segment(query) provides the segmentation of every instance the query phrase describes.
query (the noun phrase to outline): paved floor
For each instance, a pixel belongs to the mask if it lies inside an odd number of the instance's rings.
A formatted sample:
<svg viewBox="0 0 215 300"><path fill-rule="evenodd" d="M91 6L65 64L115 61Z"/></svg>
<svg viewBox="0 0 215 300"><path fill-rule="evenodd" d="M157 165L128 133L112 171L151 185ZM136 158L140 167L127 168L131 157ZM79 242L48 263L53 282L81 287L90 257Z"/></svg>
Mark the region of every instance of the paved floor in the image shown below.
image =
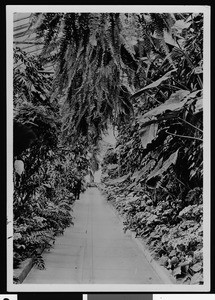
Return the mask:
<svg viewBox="0 0 215 300"><path fill-rule="evenodd" d="M26 278L24 284L30 283L43 284L55 283L57 284L76 283L131 284L154 284L163 283L148 262L142 252L128 233L124 234L122 229L123 225L118 218L113 210L102 196L97 188L89 188L85 193L81 195L81 199L75 203L73 212L74 220L74 226L66 229L64 235L57 237L54 248L49 251L44 251L43 256L45 261L46 269L40 270L33 268Z"/></svg>

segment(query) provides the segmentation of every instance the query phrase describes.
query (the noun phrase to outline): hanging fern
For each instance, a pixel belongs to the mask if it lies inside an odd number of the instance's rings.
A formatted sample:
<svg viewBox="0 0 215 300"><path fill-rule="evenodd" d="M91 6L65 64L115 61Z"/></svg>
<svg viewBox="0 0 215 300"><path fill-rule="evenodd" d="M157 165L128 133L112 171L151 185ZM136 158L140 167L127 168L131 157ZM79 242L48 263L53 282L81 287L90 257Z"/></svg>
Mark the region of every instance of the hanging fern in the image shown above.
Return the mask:
<svg viewBox="0 0 215 300"><path fill-rule="evenodd" d="M51 13L36 16L40 21L36 31L38 38L44 40L44 47L42 53L42 57L48 53L52 55L55 62L55 74L51 91L50 90L51 99L55 99L57 96L63 99L61 102L62 106L61 110L63 122L62 127L63 135L65 139L75 140L78 134L84 134L88 140L92 139L93 132L96 141L110 121L115 123L124 121L133 113L133 104L130 97L135 88L139 89L143 79L141 69L143 70L142 58L147 57L152 64L156 55L167 57L167 61L171 64L170 51L164 39L165 32L171 34L171 28L176 20L174 14L131 14L109 13ZM122 78L127 78L125 82Z"/></svg>
<svg viewBox="0 0 215 300"><path fill-rule="evenodd" d="M127 70L125 63L125 56L127 56L127 66L129 60L132 59L132 64L135 64L134 51L133 44L128 41L121 33L123 26L120 14L81 14L71 13L69 14L44 14L42 22L36 31L39 38L44 37L44 48L41 55L44 56L52 51L56 42L56 48L55 55L57 67L51 93L53 99L58 93L65 97L62 109L62 114L64 121L62 129L65 136L75 136L80 133L87 135L91 132L95 132L96 136L100 135L103 129L107 127L108 120L116 116L115 112L125 115L129 114L132 110L132 106L129 102L129 92L126 99L120 96L121 90L121 73L133 72L133 65ZM108 108L106 117L101 111L103 101ZM124 54L124 62L122 57ZM87 107L86 111L83 109Z"/></svg>

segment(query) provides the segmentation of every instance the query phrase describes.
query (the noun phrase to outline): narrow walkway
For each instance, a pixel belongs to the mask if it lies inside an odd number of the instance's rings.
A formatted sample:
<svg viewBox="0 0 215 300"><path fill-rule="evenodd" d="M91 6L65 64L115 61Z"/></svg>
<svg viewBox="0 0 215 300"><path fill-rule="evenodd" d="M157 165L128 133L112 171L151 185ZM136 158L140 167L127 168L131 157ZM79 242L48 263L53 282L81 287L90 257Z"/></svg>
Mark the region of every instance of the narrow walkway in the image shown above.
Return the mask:
<svg viewBox="0 0 215 300"><path fill-rule="evenodd" d="M162 283L158 276L148 262L142 252L128 233L124 234L122 230L123 226L113 210L102 196L97 188L89 188L85 193L81 195L81 199L75 203L73 212L74 220L74 226L66 229L64 235L60 236L56 239L55 246L49 251L45 251L43 255L46 267L46 270L39 270L34 267L28 275L23 283L47 284L51 283L62 284L88 283L119 284L157 284Z"/></svg>

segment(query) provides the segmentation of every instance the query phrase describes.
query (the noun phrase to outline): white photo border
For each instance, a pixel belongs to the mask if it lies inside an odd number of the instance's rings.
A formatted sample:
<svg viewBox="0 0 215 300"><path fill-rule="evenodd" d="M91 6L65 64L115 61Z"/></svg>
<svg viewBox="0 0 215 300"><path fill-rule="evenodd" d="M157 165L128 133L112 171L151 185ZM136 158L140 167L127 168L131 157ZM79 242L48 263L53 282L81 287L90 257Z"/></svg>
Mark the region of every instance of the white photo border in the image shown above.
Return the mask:
<svg viewBox="0 0 215 300"><path fill-rule="evenodd" d="M137 13L146 12L153 12L157 13L168 12L172 13L177 12L181 13L185 12L204 13L204 49L203 53L204 61L204 81L203 98L204 108L203 112L204 130L204 169L203 194L204 216L203 229L204 235L203 239L204 243L203 251L204 275L204 284L200 285L162 284L158 285L152 284L61 284L13 284L13 266L12 259L13 255L12 238L7 239L7 288L9 292L110 292L178 292L210 292L210 234L211 230L210 225L210 211L211 207L210 203L211 197L210 193L211 183L211 176L210 172L211 166L210 156L211 158L210 147L211 136L210 127L210 106L211 96L210 91L211 87L210 76L211 72L210 33L211 28L210 24L211 12L210 6L202 5L158 5L154 6L146 5L53 5L6 5L6 18L7 24L6 28L7 58L7 149L7 219L9 223L7 226L7 237L11 236L13 232L13 226L12 222L13 208L13 144L12 140L13 134L13 13L54 12L90 12L94 13L105 12Z"/></svg>

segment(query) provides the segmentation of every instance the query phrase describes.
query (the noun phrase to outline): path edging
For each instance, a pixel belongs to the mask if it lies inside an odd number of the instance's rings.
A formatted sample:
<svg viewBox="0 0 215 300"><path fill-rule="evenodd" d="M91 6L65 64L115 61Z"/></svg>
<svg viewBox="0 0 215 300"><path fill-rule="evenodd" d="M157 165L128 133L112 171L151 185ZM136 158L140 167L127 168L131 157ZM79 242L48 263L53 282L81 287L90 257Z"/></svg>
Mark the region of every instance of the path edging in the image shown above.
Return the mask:
<svg viewBox="0 0 215 300"><path fill-rule="evenodd" d="M135 236L135 233L128 229L127 231L135 242L139 248L144 254L147 260L152 267L156 273L164 282L164 284L171 284L176 283L176 280L168 272L165 268L158 264L147 249L142 238L138 237ZM19 268L18 269L14 269L14 272L13 277L15 281L16 279L18 284L22 283L29 273L33 266L33 263L35 256L28 258L21 263ZM106 201L111 209L121 222L123 222L124 218L120 215L112 203L106 199ZM45 248L45 246L37 250L38 254L42 254ZM103 192L101 193L105 196ZM75 204L73 203L72 207ZM101 191L100 187L99 190Z"/></svg>
<svg viewBox="0 0 215 300"><path fill-rule="evenodd" d="M33 266L34 258L35 260L35 255L34 255L30 258L28 258L21 262L19 268L13 270L13 280L16 281L17 285L18 284L24 283L23 282L31 270ZM40 255L42 254L46 247L45 245L40 248L36 249L36 252ZM75 202L75 201L71 204L71 208L72 208ZM51 240L55 237L53 237L49 239Z"/></svg>
<svg viewBox="0 0 215 300"><path fill-rule="evenodd" d="M13 279L19 283L19 284L22 283L32 268L34 264L34 259L37 257L34 255L30 258L25 259L27 260L22 261L19 268L13 270ZM37 254L41 255L45 249L46 247L45 245L40 248L36 249ZM52 240L52 238L49 239Z"/></svg>
<svg viewBox="0 0 215 300"><path fill-rule="evenodd" d="M21 263L19 268L13 270L13 280L15 280L18 284L22 283L32 268L33 266L33 262L34 258L28 258Z"/></svg>
<svg viewBox="0 0 215 300"><path fill-rule="evenodd" d="M177 283L174 277L162 266L152 257L151 253L147 250L144 242L142 238L140 237L136 237L136 233L128 229L127 228L127 232L129 232L132 238L136 243L139 248L144 254L147 260L152 267L156 273L164 282L164 284L175 284ZM122 217L114 206L111 202L112 201L108 201L106 197L106 202L107 202L112 210L122 223L125 221L123 217ZM102 196L103 194L105 197L106 193L99 187L97 188L102 192Z"/></svg>

